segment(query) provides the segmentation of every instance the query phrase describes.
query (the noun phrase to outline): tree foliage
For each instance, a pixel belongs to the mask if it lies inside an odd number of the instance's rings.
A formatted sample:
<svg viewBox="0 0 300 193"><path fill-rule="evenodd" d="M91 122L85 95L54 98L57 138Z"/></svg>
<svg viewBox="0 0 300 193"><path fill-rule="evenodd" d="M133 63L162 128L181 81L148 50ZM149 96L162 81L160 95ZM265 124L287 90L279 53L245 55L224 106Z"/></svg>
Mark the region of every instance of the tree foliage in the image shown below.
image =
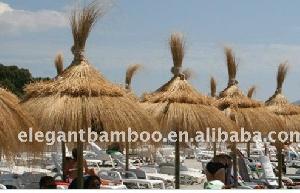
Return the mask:
<svg viewBox="0 0 300 193"><path fill-rule="evenodd" d="M40 77L36 78L32 77L32 76L29 70L28 69L20 68L16 67L18 66L6 66L2 64L0 64L0 86L9 90L18 96L21 97L25 94L24 93L23 89L25 85L31 82L38 80L48 79L50 78L42 78Z"/></svg>

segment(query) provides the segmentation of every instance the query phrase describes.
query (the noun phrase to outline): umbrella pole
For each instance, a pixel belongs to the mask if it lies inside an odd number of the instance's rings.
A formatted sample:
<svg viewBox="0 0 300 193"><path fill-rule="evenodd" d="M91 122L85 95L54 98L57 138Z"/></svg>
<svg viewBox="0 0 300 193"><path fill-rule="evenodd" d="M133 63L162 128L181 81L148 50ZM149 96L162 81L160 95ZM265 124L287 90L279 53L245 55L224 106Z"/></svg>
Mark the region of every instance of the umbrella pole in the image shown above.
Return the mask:
<svg viewBox="0 0 300 193"><path fill-rule="evenodd" d="M264 143L265 152L265 156L269 155L268 154L267 143Z"/></svg>
<svg viewBox="0 0 300 193"><path fill-rule="evenodd" d="M250 157L251 149L250 151L251 147L251 142L249 142L251 141L247 142L247 155L250 159Z"/></svg>
<svg viewBox="0 0 300 193"><path fill-rule="evenodd" d="M125 170L128 171L129 169L129 145L128 138L125 143L125 154L126 152L125 157L126 162L125 165L126 163Z"/></svg>
<svg viewBox="0 0 300 193"><path fill-rule="evenodd" d="M277 146L277 151L278 167L278 177L279 189L283 188L282 187L282 170L283 172L282 167L282 162L283 164L282 155L282 148L280 144L278 145Z"/></svg>
<svg viewBox="0 0 300 193"><path fill-rule="evenodd" d="M62 179L64 182L66 179L65 166L66 168L66 158L65 160L66 156L66 153L65 142L62 141L61 144L62 158L62 176L63 174Z"/></svg>
<svg viewBox="0 0 300 193"><path fill-rule="evenodd" d="M83 145L82 141L78 140L77 143L77 188L79 189L83 189Z"/></svg>
<svg viewBox="0 0 300 193"><path fill-rule="evenodd" d="M233 155L233 168L234 184L235 189L238 185L238 178L237 163L237 154L236 147L237 149L236 144L234 141L232 149Z"/></svg>
<svg viewBox="0 0 300 193"><path fill-rule="evenodd" d="M176 139L175 148L175 189L180 189L180 150L179 133L179 129L176 129L177 141Z"/></svg>
<svg viewBox="0 0 300 193"><path fill-rule="evenodd" d="M214 158L216 156L217 152L217 143L215 142L213 142L213 146Z"/></svg>

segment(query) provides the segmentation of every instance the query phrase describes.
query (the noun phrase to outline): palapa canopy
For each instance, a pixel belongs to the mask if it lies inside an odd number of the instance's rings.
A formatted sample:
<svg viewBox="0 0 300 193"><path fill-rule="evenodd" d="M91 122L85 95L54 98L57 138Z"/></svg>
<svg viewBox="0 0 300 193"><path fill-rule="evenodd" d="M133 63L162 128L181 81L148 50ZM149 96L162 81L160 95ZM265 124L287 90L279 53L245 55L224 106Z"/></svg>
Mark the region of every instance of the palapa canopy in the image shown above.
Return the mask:
<svg viewBox="0 0 300 193"><path fill-rule="evenodd" d="M149 117L147 112L134 102L127 97L125 89L121 88L105 79L103 75L101 74L89 63L84 54L84 50L87 38L92 28L96 21L104 12L103 7L99 6L98 2L94 1L82 9L73 10L70 20L74 43L71 50L74 56L74 58L70 66L63 70L57 78L53 80L28 85L25 89L26 93L26 97L23 101L24 106L37 120L38 125L45 131L53 130L60 131L74 131L85 130L96 126L97 131L127 131L129 127L136 131L145 130L150 131L155 129L155 121ZM78 187L82 188L82 145L78 142Z"/></svg>
<svg viewBox="0 0 300 193"><path fill-rule="evenodd" d="M31 128L35 129L34 122L27 112L23 110L19 104L19 99L15 95L8 91L4 89L0 88L0 151L2 151L7 158L13 158L18 153L25 151L29 151L33 153L37 152L38 148L34 147L33 144L20 142L18 138L19 131L23 131L27 132Z"/></svg>
<svg viewBox="0 0 300 193"><path fill-rule="evenodd" d="M216 98L217 94L216 95L217 89L217 83L214 77L211 77L210 80L210 96L214 98Z"/></svg>
<svg viewBox="0 0 300 193"><path fill-rule="evenodd" d="M244 95L238 86L238 82L236 79L237 69L237 65L235 57L231 48L225 48L225 51L228 74L228 84L226 88L222 91L221 91L215 104L219 109L223 111L232 120L236 123L238 127L243 128L247 131L252 132L260 131L264 138L269 131L279 131L282 127L283 124L280 119L270 112L265 108L263 103L254 100L249 97ZM237 168L236 145L234 142L232 148L233 153L234 177L234 185L237 186ZM250 143L248 141L247 146L248 155L250 155Z"/></svg>
<svg viewBox="0 0 300 193"><path fill-rule="evenodd" d="M206 131L206 128L221 128L227 130L233 130L232 122L221 112L216 108L211 105L214 101L213 98L203 95L199 92L187 81L185 76L181 71L182 63L184 55L184 42L181 34L175 33L171 37L170 42L171 54L172 52L174 66L172 68L173 78L154 92L144 94L141 101L144 108L154 116L158 121L162 130L163 128L165 133L178 128L182 131L187 131L191 134L197 131Z"/></svg>
<svg viewBox="0 0 300 193"><path fill-rule="evenodd" d="M184 56L184 41L182 35L178 33L171 34L170 43L170 47L173 59L173 66L171 70L173 77L165 84L154 92L148 94L144 94L141 101L144 108L157 119L162 131L166 133L171 131L175 131L178 137L180 131L183 132L187 131L190 137L196 134L197 131L201 131L205 133L207 128L220 128L226 130L233 130L235 127L233 123L221 112L216 108L211 105L213 103L213 99L198 92L187 80L181 69ZM175 144L175 188L180 189L180 164L179 149L180 145L178 139Z"/></svg>
<svg viewBox="0 0 300 193"><path fill-rule="evenodd" d="M287 63L283 63L279 65L277 75L277 87L275 92L265 103L267 107L267 109L279 116L284 122L285 124L285 128L283 128L287 131L299 131L300 129L300 107L296 105L290 104L287 99L282 92L282 89L284 81L285 80L288 69L288 67Z"/></svg>
<svg viewBox="0 0 300 193"><path fill-rule="evenodd" d="M100 16L104 11L97 7L94 2L81 11L76 10L71 17L71 24L74 41L74 45L72 51L74 55L74 59L70 66L63 71L56 80L49 81L30 84L25 88L26 94L23 104L37 119L40 127L45 130L59 130L63 129L67 131L76 131L80 129L85 129L93 124L101 126L101 129L108 131L123 131L129 127L133 129L151 129L154 125L146 112L127 97L126 96L126 91L118 86L110 82L89 63L84 55L84 49L86 40L91 29L98 16Z"/></svg>
<svg viewBox="0 0 300 193"><path fill-rule="evenodd" d="M220 110L224 111L226 115L232 119L239 127L243 127L247 131L252 132L259 131L265 134L270 131L279 131L282 127L282 123L280 119L270 112L265 108L263 103L254 100L244 95L238 86L238 81L236 80L237 66L236 60L234 54L230 48L225 48L225 52L227 61L228 76L229 76L228 82L228 86L219 94L218 99L215 104Z"/></svg>
<svg viewBox="0 0 300 193"><path fill-rule="evenodd" d="M254 93L255 95L256 89L256 85L255 87L254 85L250 87L247 92L247 97L251 99L252 98L253 98Z"/></svg>
<svg viewBox="0 0 300 193"><path fill-rule="evenodd" d="M287 63L283 63L279 65L277 75L277 87L275 92L265 103L269 111L277 115L284 123L284 127L282 127L282 130L289 131L299 131L300 125L300 107L295 105L290 104L286 98L282 93L282 89L284 81L286 77L288 69L288 67ZM282 148L283 150L284 143L277 143L276 146L277 146L278 162L279 183L279 187L282 188L282 166L284 161L282 153ZM295 140L290 138L288 142L286 142L287 144Z"/></svg>
<svg viewBox="0 0 300 193"><path fill-rule="evenodd" d="M131 88L131 84L133 76L141 69L142 65L138 64L131 64L133 65L129 65L126 71L125 80L125 88L127 92L127 97L131 98L133 100L138 102L139 100L139 99L133 92Z"/></svg>

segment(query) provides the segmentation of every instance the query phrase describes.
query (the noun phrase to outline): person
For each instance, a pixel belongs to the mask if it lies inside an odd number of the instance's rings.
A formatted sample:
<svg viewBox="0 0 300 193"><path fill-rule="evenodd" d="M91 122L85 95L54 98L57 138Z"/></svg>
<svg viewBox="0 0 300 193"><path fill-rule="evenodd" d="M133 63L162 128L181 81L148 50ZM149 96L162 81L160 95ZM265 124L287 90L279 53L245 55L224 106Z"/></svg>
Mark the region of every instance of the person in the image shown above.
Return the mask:
<svg viewBox="0 0 300 193"><path fill-rule="evenodd" d="M77 162L78 158L77 154L77 150L75 147L72 151L72 159L67 161L65 169L65 173L69 181L70 182L76 178L77 178ZM83 164L84 174L87 175L95 175L95 173L93 169L90 169L88 168L86 160L83 160Z"/></svg>
<svg viewBox="0 0 300 193"><path fill-rule="evenodd" d="M55 179L53 177L49 176L45 176L41 177L39 184L40 188L41 189L57 189L57 187L55 183Z"/></svg>
<svg viewBox="0 0 300 193"><path fill-rule="evenodd" d="M86 189L100 189L101 181L99 177L95 175L91 175L89 176L85 176L84 179L84 183L83 188ZM68 189L78 189L77 184L77 178L73 180L69 186Z"/></svg>
<svg viewBox="0 0 300 193"><path fill-rule="evenodd" d="M84 182L84 189L100 189L101 181L99 177L95 175L91 175L93 176L87 176Z"/></svg>
<svg viewBox="0 0 300 193"><path fill-rule="evenodd" d="M204 189L223 189L225 186L225 175L226 177L225 169L227 166L221 163L217 162L210 161L206 166L206 171L205 171L207 179L207 181L204 185Z"/></svg>
<svg viewBox="0 0 300 193"><path fill-rule="evenodd" d="M218 154L220 155L216 155L212 160L214 162L220 163L227 167L224 168L225 172L225 179L224 183L226 187L228 187L232 186L234 182L232 172L233 163L232 161L232 157L226 154Z"/></svg>

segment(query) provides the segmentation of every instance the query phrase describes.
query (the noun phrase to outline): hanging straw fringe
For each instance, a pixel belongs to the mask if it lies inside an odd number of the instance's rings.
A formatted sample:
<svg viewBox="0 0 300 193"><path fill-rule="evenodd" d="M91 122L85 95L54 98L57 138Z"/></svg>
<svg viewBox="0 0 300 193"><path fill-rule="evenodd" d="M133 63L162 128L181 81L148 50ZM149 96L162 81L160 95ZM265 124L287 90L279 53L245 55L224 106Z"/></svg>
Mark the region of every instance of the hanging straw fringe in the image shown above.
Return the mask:
<svg viewBox="0 0 300 193"><path fill-rule="evenodd" d="M277 77L277 88L276 93L282 93L282 88L285 78L287 74L288 69L288 65L286 61L285 63L280 64L278 68Z"/></svg>
<svg viewBox="0 0 300 193"><path fill-rule="evenodd" d="M99 6L99 5L98 1L93 1L93 2L81 9L74 9L71 14L70 18L70 22L73 36L74 44L71 50L74 55L74 59L73 64L76 60L76 62L84 60L84 52L86 41L92 28L97 21L98 18L104 15L104 11L103 7Z"/></svg>
<svg viewBox="0 0 300 193"><path fill-rule="evenodd" d="M132 78L136 73L142 66L139 64L132 64L134 65L130 65L127 70L126 73L125 84L125 88L128 90L132 89L131 88L131 84Z"/></svg>
<svg viewBox="0 0 300 193"><path fill-rule="evenodd" d="M175 76L179 76L184 74L181 73L181 69L184 56L185 52L185 42L182 34L180 33L173 33L170 38L169 43L173 60L173 65L174 65L171 70L171 71L174 75Z"/></svg>
<svg viewBox="0 0 300 193"><path fill-rule="evenodd" d="M60 52L55 58L55 59L54 63L57 71L57 75L61 75L64 69L63 62L63 56Z"/></svg>
<svg viewBox="0 0 300 193"><path fill-rule="evenodd" d="M215 77L211 77L210 82L211 96L212 97L216 97L216 88L217 84L215 79L213 78Z"/></svg>
<svg viewBox="0 0 300 193"><path fill-rule="evenodd" d="M229 78L228 82L228 86L236 85L239 82L236 79L237 68L238 66L236 62L235 56L231 48L227 47L225 47L225 52L227 63L228 74Z"/></svg>
<svg viewBox="0 0 300 193"><path fill-rule="evenodd" d="M256 91L256 86L251 86L248 91L247 93L247 97L251 99L255 93Z"/></svg>

